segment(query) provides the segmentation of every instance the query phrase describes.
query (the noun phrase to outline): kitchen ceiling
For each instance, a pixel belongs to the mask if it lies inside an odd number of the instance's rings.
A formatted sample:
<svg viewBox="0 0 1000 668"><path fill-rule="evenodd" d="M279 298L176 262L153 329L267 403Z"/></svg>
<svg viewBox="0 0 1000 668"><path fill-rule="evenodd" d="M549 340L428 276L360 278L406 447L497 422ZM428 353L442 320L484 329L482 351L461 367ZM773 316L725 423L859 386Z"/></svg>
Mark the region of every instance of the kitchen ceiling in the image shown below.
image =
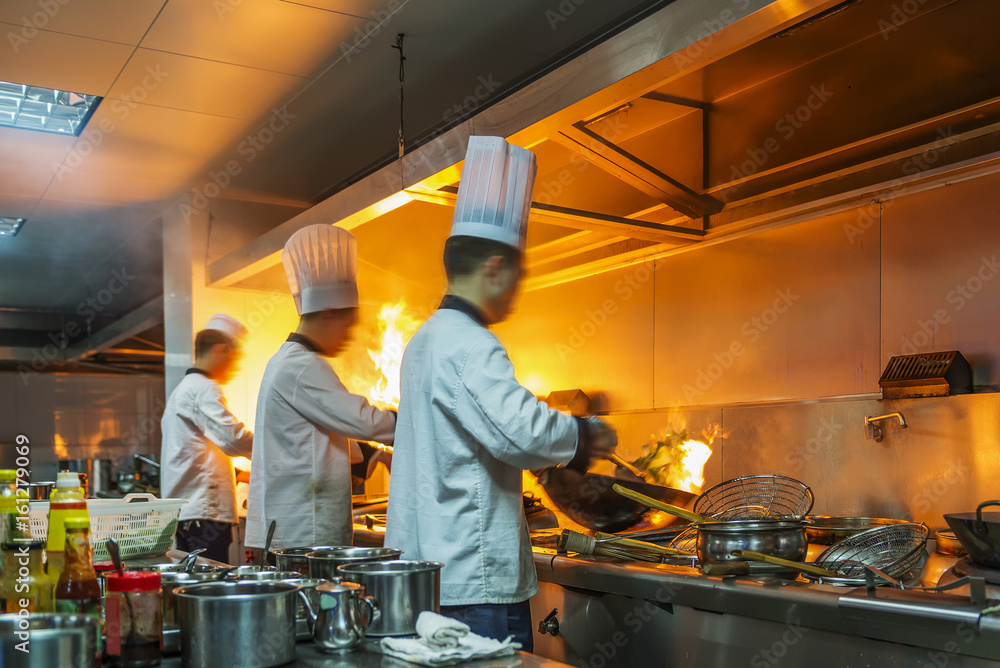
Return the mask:
<svg viewBox="0 0 1000 668"><path fill-rule="evenodd" d="M257 234L323 199L356 175L395 158L399 125L397 33L405 33L405 135L407 148L495 102L519 86L668 1L656 0L581 3L564 0L490 2L486 0L135 0L5 0L0 5L0 80L104 97L81 136L76 138L0 127L0 215L29 219L16 238L0 238L0 359L22 360L48 340L53 321L92 333L162 294L162 244L159 217L163 205L181 192L203 193L216 200L220 211L239 211L249 233Z"/></svg>

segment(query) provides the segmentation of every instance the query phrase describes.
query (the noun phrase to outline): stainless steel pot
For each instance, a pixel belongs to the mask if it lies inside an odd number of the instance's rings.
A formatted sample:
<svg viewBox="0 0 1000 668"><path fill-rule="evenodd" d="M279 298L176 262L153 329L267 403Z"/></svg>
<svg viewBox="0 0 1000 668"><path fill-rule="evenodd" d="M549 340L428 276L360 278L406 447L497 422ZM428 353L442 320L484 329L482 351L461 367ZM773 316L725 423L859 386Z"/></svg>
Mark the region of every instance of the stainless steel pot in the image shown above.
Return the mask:
<svg viewBox="0 0 1000 668"><path fill-rule="evenodd" d="M51 491L54 485L54 482L33 482L29 484L28 489L29 500L42 501L48 501L51 495Z"/></svg>
<svg viewBox="0 0 1000 668"><path fill-rule="evenodd" d="M262 571L246 573L237 576L238 581L278 581L295 580L301 578L302 574L296 571L283 571L277 570L275 571Z"/></svg>
<svg viewBox="0 0 1000 668"><path fill-rule="evenodd" d="M301 587L287 582L210 582L181 587L174 591L180 617L182 665L191 668L216 668L220 666L239 666L243 668L268 668L291 662L295 656L297 594Z"/></svg>
<svg viewBox="0 0 1000 668"><path fill-rule="evenodd" d="M355 547L343 547L323 549L307 553L306 557L309 565L309 577L333 580L338 577L337 568L342 565L356 563L376 561L383 561L399 559L402 554L402 550L387 548Z"/></svg>
<svg viewBox="0 0 1000 668"><path fill-rule="evenodd" d="M772 520L763 519L720 522L707 522L698 524L697 554L702 564L735 561L741 561L736 557L732 556L731 552L738 549L781 558L792 561L802 561L807 552L806 521L800 520Z"/></svg>
<svg viewBox="0 0 1000 668"><path fill-rule="evenodd" d="M331 549L336 549L351 546L314 546L310 547L297 547L272 550L271 552L275 557L276 566L279 571L297 571L304 575L309 575L309 563L306 556L309 552Z"/></svg>
<svg viewBox="0 0 1000 668"><path fill-rule="evenodd" d="M174 593L175 589L204 582L218 581L222 580L226 573L213 571L189 573L172 571L160 571L162 592L162 611L163 653L177 653L181 649L179 615L177 609L177 603Z"/></svg>
<svg viewBox="0 0 1000 668"><path fill-rule="evenodd" d="M0 665L24 668L49 668L65 666L76 668L91 668L95 666L96 650L95 646L98 636L98 620L82 615L33 613L25 617L15 614L0 614ZM16 646L30 639L29 653L19 650Z"/></svg>
<svg viewBox="0 0 1000 668"><path fill-rule="evenodd" d="M416 620L420 612L427 610L438 612L440 607L440 571L443 566L440 562L395 560L363 563L353 563L340 566L338 572L343 580L364 585L368 593L375 598L381 611L381 617L369 626L366 634L373 636L411 635L415 633Z"/></svg>

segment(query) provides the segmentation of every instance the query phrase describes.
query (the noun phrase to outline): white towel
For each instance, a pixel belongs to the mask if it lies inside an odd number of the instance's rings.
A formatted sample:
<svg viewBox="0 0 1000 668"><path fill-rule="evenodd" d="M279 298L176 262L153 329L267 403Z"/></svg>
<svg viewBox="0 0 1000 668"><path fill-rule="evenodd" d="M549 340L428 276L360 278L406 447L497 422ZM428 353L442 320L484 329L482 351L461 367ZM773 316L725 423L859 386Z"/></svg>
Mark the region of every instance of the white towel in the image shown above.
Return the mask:
<svg viewBox="0 0 1000 668"><path fill-rule="evenodd" d="M432 645L423 634L417 638L393 638L389 637L381 639L381 648L384 654L418 664L435 667L448 665L471 660L513 655L522 645L514 641L512 635L501 641L468 632L457 639L457 645L452 647L443 647L438 644ZM417 623L418 632L428 630L432 633L446 625L455 628L451 623L455 620L448 620L444 623L427 616L441 617L435 613L425 611L420 613Z"/></svg>
<svg viewBox="0 0 1000 668"><path fill-rule="evenodd" d="M470 627L463 622L429 611L424 611L419 614L415 627L417 634L430 647L453 648L458 647L460 639L470 634Z"/></svg>

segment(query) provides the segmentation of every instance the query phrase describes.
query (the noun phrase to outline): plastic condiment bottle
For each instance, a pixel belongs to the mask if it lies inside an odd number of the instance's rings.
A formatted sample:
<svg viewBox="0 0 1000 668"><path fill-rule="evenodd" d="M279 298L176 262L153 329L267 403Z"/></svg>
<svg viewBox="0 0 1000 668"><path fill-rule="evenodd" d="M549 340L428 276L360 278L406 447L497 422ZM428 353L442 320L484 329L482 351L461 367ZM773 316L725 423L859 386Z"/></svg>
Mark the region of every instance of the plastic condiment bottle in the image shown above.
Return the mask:
<svg viewBox="0 0 1000 668"><path fill-rule="evenodd" d="M2 469L0 473L0 544L13 541L18 534L18 512L16 500L17 486L16 488L17 474L15 470ZM0 571L4 569L5 557L0 554Z"/></svg>
<svg viewBox="0 0 1000 668"><path fill-rule="evenodd" d="M63 565L66 541L65 522L70 518L89 519L86 501L77 473L59 471L55 487L50 499L46 546L47 560L47 573L54 583L58 582Z"/></svg>
<svg viewBox="0 0 1000 668"><path fill-rule="evenodd" d="M53 611L52 584L42 567L43 540L32 542L5 542L1 546L5 559L5 569L0 582L0 613L41 612L49 612Z"/></svg>
<svg viewBox="0 0 1000 668"><path fill-rule="evenodd" d="M89 537L89 518L70 518L65 521L65 563L55 590L54 611L61 613L82 614L90 616L98 622L96 642L97 653L95 657L99 666L101 655L101 627L102 599L96 573L92 565Z"/></svg>
<svg viewBox="0 0 1000 668"><path fill-rule="evenodd" d="M109 573L106 579L106 627L107 633L106 654L110 665L125 668L141 668L160 665L162 646L161 613L161 577L158 572L139 572Z"/></svg>

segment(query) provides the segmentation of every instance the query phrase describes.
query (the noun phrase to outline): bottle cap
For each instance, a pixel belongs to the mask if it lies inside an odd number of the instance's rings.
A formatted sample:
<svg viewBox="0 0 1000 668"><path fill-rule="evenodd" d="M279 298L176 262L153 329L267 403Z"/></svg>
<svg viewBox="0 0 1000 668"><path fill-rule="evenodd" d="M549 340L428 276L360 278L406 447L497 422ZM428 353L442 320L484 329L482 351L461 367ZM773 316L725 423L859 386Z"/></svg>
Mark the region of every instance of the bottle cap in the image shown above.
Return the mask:
<svg viewBox="0 0 1000 668"><path fill-rule="evenodd" d="M79 474L74 472L62 471L58 473L56 484L56 488L80 487Z"/></svg>
<svg viewBox="0 0 1000 668"><path fill-rule="evenodd" d="M96 572L108 572L115 571L116 569L115 565L109 561L104 562L94 562L93 567Z"/></svg>
<svg viewBox="0 0 1000 668"><path fill-rule="evenodd" d="M160 573L153 571L130 571L120 575L116 572L108 574L105 579L106 585L106 590L110 592L132 592L160 590L161 586L161 578Z"/></svg>
<svg viewBox="0 0 1000 668"><path fill-rule="evenodd" d="M78 518L67 518L64 522L65 529L69 530L90 529L90 522L89 517L85 518L82 517Z"/></svg>
<svg viewBox="0 0 1000 668"><path fill-rule="evenodd" d="M12 541L10 542L3 542L0 547L5 550L13 550L25 547L30 550L41 549L45 547L45 541L32 541L28 542L20 541Z"/></svg>
<svg viewBox="0 0 1000 668"><path fill-rule="evenodd" d="M16 470L4 469L0 469L0 481L16 481L18 477Z"/></svg>

